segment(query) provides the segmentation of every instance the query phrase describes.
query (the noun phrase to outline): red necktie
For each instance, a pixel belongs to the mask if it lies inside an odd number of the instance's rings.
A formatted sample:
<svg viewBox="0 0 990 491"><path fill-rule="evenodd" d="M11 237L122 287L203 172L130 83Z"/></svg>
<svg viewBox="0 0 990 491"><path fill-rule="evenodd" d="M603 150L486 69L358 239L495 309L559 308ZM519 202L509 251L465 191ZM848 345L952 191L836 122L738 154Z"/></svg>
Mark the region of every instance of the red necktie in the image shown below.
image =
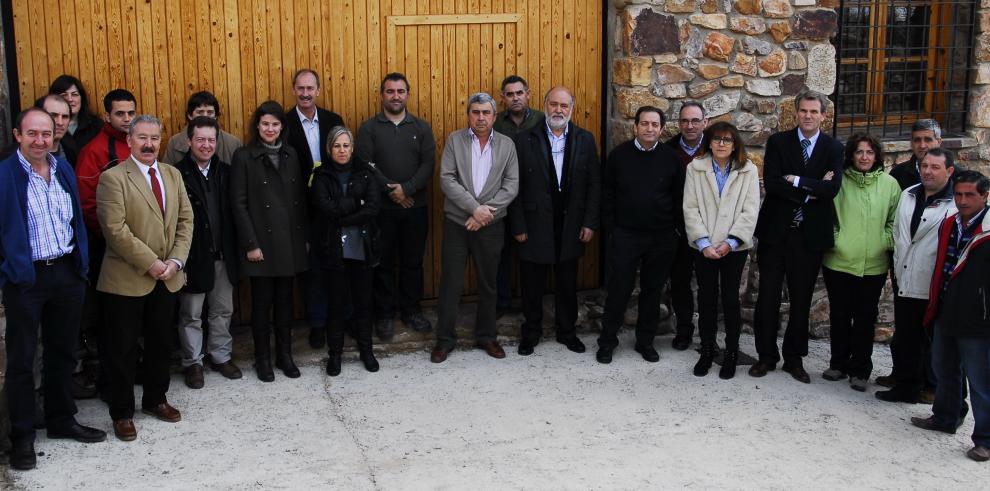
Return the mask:
<svg viewBox="0 0 990 491"><path fill-rule="evenodd" d="M156 176L156 172L154 168L150 167L148 172L150 177L151 185L152 190L157 202L163 217L164 217L164 210L163 199L160 185L158 180Z"/></svg>

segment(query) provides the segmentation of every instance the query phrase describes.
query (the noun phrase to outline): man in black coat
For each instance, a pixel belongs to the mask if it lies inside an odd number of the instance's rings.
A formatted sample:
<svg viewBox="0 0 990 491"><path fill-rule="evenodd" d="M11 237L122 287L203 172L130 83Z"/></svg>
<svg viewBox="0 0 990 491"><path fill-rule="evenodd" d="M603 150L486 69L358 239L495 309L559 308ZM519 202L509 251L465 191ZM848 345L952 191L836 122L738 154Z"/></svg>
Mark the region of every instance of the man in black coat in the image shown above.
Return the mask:
<svg viewBox="0 0 990 491"><path fill-rule="evenodd" d="M759 360L749 371L750 376L761 377L773 370L781 356L776 344L782 288L786 276L790 301L790 313L782 347L783 369L799 382L810 383L810 378L803 367L802 358L808 354L808 325L812 296L824 253L833 246L834 207L832 201L840 189L843 163L843 145L820 130L827 108L827 98L822 94L807 90L795 98L798 128L773 134L767 142L764 160L764 181L766 196L759 215L755 235L759 239L758 260L760 286L754 321L756 344Z"/></svg>
<svg viewBox="0 0 990 491"><path fill-rule="evenodd" d="M229 164L220 160L216 153L220 127L215 118L200 116L191 120L186 130L190 143L190 149L176 167L180 171L194 214L193 236L185 268L187 281L180 294L178 322L178 330L182 353L182 362L186 385L194 390L204 386L203 359L208 353L211 368L230 380L241 378L242 374L231 358L232 338L230 334L234 289L238 282L236 233L231 213L229 194ZM203 350L202 313L204 302L208 302L208 348Z"/></svg>
<svg viewBox="0 0 990 491"><path fill-rule="evenodd" d="M520 191L510 207L510 227L519 247L524 322L521 327L521 339L518 349L520 355L531 355L542 334L543 305L542 300L548 269L553 268L555 282L555 317L557 341L578 353L585 352L585 346L575 334L577 314L577 264L584 251L584 245L592 239L599 227L601 172L593 135L569 121L575 104L573 95L566 87L554 87L544 97L545 122L518 134L515 141L519 163Z"/></svg>
<svg viewBox="0 0 990 491"><path fill-rule="evenodd" d="M316 101L320 93L320 82L318 74L313 69L303 68L295 73L293 79L293 92L296 98L296 105L286 110L286 143L295 149L299 161L302 178L308 188L311 182L312 170L323 162L331 162L326 150L328 134L333 127L345 125L342 118L336 113L317 106ZM319 268L313 268L299 276L303 290L307 320L311 328L310 335L310 344L315 349L321 348L325 343L327 315L327 297ZM309 260L311 264L316 262L315 253L311 248Z"/></svg>

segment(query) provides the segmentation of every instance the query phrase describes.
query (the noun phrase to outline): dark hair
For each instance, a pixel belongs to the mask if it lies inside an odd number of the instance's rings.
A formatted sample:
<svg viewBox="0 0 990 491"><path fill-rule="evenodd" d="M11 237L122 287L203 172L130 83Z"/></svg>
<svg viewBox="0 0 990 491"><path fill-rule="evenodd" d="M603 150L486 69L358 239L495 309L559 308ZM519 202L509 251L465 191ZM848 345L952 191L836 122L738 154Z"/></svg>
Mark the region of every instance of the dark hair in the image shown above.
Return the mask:
<svg viewBox="0 0 990 491"><path fill-rule="evenodd" d="M293 87L295 86L299 77L304 74L308 73L313 75L316 80L316 87L319 88L320 86L320 80L319 76L315 70L308 68L303 68L296 71L293 76L292 81Z"/></svg>
<svg viewBox="0 0 990 491"><path fill-rule="evenodd" d="M251 142L256 143L261 143L262 141L258 127L263 116L268 115L273 116L280 121L282 125L282 129L278 137L278 141L284 141L287 135L286 119L286 115L281 105L274 100L269 100L260 104L253 114L250 125L251 137Z"/></svg>
<svg viewBox="0 0 990 491"><path fill-rule="evenodd" d="M958 185L960 183L972 183L976 184L977 192L981 194L984 194L990 191L990 180L980 172L973 170L963 170L953 176L954 184Z"/></svg>
<svg viewBox="0 0 990 491"><path fill-rule="evenodd" d="M945 157L945 167L946 169L954 167L954 157L952 152L946 149L942 148L930 148L925 156L930 155L937 157Z"/></svg>
<svg viewBox="0 0 990 491"><path fill-rule="evenodd" d="M398 72L392 72L385 75L380 84L380 94L384 94L384 89L386 81L400 81L404 82L407 91L411 90L410 89L410 85L408 80L402 73Z"/></svg>
<svg viewBox="0 0 990 491"><path fill-rule="evenodd" d="M129 90L118 88L110 91L106 94L103 100L103 105L106 112L110 113L113 102L126 101L137 103L135 97Z"/></svg>
<svg viewBox="0 0 990 491"><path fill-rule="evenodd" d="M702 114L702 118L707 117L707 112L703 105L695 100L690 100L683 103L678 111L678 118L681 112L686 108L693 107L698 108Z"/></svg>
<svg viewBox="0 0 990 491"><path fill-rule="evenodd" d="M521 77L517 75L510 75L505 77L501 83L501 92L504 92L507 85L517 83L522 83L527 90L529 88L526 80Z"/></svg>
<svg viewBox="0 0 990 491"><path fill-rule="evenodd" d="M51 121L54 129L54 120L50 114L43 109L36 107L32 106L27 108L17 115L14 121L14 126L19 132L23 131L22 127L23 121L28 114L35 112L43 114Z"/></svg>
<svg viewBox="0 0 990 491"><path fill-rule="evenodd" d="M855 133L847 141L845 147L845 151L844 168L854 167L855 155L860 143L867 142L875 153L875 161L869 172L874 171L884 166L884 152L880 141L874 136L864 133Z"/></svg>
<svg viewBox="0 0 990 491"><path fill-rule="evenodd" d="M795 96L794 102L795 106L795 110L799 109L801 101L809 100L810 101L817 101L820 105L820 111L823 115L827 113L828 105L828 98L823 93L808 89L809 90L804 90Z"/></svg>
<svg viewBox="0 0 990 491"><path fill-rule="evenodd" d="M51 93L38 98L34 103L33 107L39 108L44 110L44 105L47 100L51 99L66 105L69 108L70 118L72 114L71 107L65 99L59 94Z"/></svg>
<svg viewBox="0 0 990 491"><path fill-rule="evenodd" d="M186 117L191 116L198 107L206 105L214 108L216 117L218 120L221 114L219 102L215 96L209 91L200 91L192 94L188 99Z"/></svg>
<svg viewBox="0 0 990 491"><path fill-rule="evenodd" d="M714 157L711 150L712 144L712 138L717 135L729 134L733 139L733 152L731 158L735 164L734 169L742 169L746 164L748 157L745 149L745 145L738 130L733 124L723 121L718 121L707 127L704 133L703 142L703 152Z"/></svg>
<svg viewBox="0 0 990 491"><path fill-rule="evenodd" d="M635 115L635 124L638 124L640 121L641 114L648 112L654 112L659 114L661 126L664 126L666 123L666 118L662 110L656 107L652 106L641 106L637 111Z"/></svg>
<svg viewBox="0 0 990 491"><path fill-rule="evenodd" d="M200 128L208 127L216 129L217 137L219 137L220 132L220 126L216 119L204 116L198 116L189 121L186 131L187 137L191 140L195 128Z"/></svg>
<svg viewBox="0 0 990 491"><path fill-rule="evenodd" d="M68 91L70 87L75 86L80 95L80 108L77 120L80 121L88 119L95 116L91 111L89 104L89 99L86 91L79 79L71 75L63 74L53 80L49 88L49 93L59 95L64 92Z"/></svg>

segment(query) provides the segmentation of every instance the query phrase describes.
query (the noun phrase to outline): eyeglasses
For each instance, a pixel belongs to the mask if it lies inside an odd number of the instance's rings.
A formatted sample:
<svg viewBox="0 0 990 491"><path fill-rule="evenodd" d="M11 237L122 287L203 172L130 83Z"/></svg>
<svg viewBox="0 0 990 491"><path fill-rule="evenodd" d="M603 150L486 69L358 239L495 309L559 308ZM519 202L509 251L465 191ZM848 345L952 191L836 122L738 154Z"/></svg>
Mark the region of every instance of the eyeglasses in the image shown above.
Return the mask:
<svg viewBox="0 0 990 491"><path fill-rule="evenodd" d="M700 125L703 121L704 120L700 119L694 118L696 119L679 119L679 123L683 125L685 125L692 126L690 125L696 126Z"/></svg>
<svg viewBox="0 0 990 491"><path fill-rule="evenodd" d="M712 143L716 143L726 145L732 145L734 142L734 138L726 136L727 137L714 137L711 139Z"/></svg>

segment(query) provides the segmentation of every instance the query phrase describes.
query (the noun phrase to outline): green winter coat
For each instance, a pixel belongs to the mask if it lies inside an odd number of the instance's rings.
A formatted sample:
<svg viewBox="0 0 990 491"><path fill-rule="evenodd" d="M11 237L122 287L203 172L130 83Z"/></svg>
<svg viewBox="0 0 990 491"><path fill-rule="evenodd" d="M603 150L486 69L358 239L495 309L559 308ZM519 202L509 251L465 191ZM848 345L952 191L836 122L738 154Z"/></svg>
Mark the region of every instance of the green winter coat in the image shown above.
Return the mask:
<svg viewBox="0 0 990 491"><path fill-rule="evenodd" d="M823 265L827 268L857 276L885 274L889 267L889 252L894 249L893 234L895 213L901 192L898 182L881 168L867 173L860 172L852 166L845 169L839 193L834 200L836 219L834 230L834 247L825 254Z"/></svg>

